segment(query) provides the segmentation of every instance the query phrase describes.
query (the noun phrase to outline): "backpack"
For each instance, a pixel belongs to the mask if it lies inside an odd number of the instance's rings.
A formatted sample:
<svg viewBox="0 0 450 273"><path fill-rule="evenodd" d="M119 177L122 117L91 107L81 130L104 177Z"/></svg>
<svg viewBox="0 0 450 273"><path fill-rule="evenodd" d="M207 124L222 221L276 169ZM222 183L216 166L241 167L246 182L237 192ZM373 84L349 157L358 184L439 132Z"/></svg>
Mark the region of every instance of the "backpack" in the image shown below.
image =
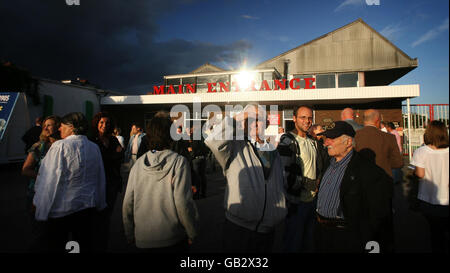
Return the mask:
<svg viewBox="0 0 450 273"><path fill-rule="evenodd" d="M287 133L282 135L280 139L280 143L277 148L280 156L289 157L291 158L295 154L295 159L289 166L285 166L285 171L288 172L287 179L287 193L295 196L299 196L302 190L303 186L303 174L300 166L296 165L296 159L300 157L300 150L299 145L297 141L291 133ZM287 137L290 143L288 146L284 144L286 139Z"/></svg>

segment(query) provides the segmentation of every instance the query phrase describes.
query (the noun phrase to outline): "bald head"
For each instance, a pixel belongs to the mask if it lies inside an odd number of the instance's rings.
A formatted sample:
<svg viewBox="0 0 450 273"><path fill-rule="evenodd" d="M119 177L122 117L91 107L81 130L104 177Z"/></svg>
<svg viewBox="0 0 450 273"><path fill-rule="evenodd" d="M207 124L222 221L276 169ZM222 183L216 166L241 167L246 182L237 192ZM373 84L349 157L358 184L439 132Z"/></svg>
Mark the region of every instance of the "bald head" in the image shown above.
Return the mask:
<svg viewBox="0 0 450 273"><path fill-rule="evenodd" d="M352 108L344 108L346 109L342 110L341 115L341 119L342 121L347 120L349 119L354 120L354 112Z"/></svg>
<svg viewBox="0 0 450 273"><path fill-rule="evenodd" d="M380 124L381 118L380 114L377 110L371 109L369 109L364 112L364 125L370 125L380 128Z"/></svg>

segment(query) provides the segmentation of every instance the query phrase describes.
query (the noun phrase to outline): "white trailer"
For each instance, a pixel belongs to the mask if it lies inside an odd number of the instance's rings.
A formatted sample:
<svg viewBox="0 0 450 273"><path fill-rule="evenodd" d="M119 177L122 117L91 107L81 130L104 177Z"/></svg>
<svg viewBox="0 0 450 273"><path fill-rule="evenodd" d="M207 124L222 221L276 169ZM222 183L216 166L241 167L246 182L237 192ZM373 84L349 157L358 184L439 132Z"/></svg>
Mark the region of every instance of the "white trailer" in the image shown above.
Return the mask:
<svg viewBox="0 0 450 273"><path fill-rule="evenodd" d="M37 117L42 116L57 115L61 117L70 112L82 112L90 120L96 113L100 111L100 98L105 95L112 92L90 87L62 83L57 81L45 79L38 79L39 83L39 91L40 103L36 105L31 100L26 94L21 92L12 113L5 132L0 142L0 164L10 163L23 161L26 157L25 150L25 144L21 139L27 130L34 126L34 122Z"/></svg>

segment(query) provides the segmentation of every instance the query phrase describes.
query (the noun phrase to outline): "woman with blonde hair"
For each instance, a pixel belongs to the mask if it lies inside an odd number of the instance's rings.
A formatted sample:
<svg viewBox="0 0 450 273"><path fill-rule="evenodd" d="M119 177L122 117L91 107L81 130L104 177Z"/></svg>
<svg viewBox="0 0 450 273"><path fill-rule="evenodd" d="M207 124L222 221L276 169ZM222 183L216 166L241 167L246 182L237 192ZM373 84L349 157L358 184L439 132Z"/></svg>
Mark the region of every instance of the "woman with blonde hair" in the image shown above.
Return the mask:
<svg viewBox="0 0 450 273"><path fill-rule="evenodd" d="M40 164L53 143L60 139L59 128L61 119L57 116L49 116L42 121L42 130L40 136L40 140L31 146L31 147L28 151L28 155L22 167L22 175L26 176L30 178L27 191L27 200L26 204L27 210L30 214L30 218L32 229L33 238L30 247L30 251L43 251L46 232L45 224L41 222L35 221L34 214L35 209L32 203L35 193L34 187Z"/></svg>
<svg viewBox="0 0 450 273"><path fill-rule="evenodd" d="M31 147L28 151L28 155L23 165L22 170L22 175L26 176L31 178L28 188L27 201L27 206L30 210L32 207L32 202L34 194L34 185L40 165L41 160L42 160L53 143L61 138L58 130L60 126L61 119L57 116L50 116L45 118L42 124L43 124L42 131L40 135L40 140L31 146Z"/></svg>
<svg viewBox="0 0 450 273"><path fill-rule="evenodd" d="M414 174L419 178L419 188L418 193L419 205L419 209L428 221L430 226L431 241L433 253L448 253L449 239L448 235L449 207L449 139L448 130L443 122L435 120L430 122L427 127L424 136L424 145L415 151L411 163L415 168Z"/></svg>

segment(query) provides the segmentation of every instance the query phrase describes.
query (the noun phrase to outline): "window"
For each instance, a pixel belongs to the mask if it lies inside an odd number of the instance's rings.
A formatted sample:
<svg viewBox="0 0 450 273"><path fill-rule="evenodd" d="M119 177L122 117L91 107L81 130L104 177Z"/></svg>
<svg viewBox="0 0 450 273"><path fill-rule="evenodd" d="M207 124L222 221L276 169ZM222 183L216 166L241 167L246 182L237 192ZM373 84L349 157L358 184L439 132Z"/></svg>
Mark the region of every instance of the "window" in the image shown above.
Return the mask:
<svg viewBox="0 0 450 273"><path fill-rule="evenodd" d="M207 93L208 89L208 83L213 81L211 81L213 77L211 76L200 76L202 77L197 77L197 92L200 93Z"/></svg>
<svg viewBox="0 0 450 273"><path fill-rule="evenodd" d="M357 87L358 77L358 73L347 73L343 74L339 74L338 77L338 83L339 87Z"/></svg>
<svg viewBox="0 0 450 273"><path fill-rule="evenodd" d="M293 79L294 78L296 78L300 79L300 82L294 81L294 88L299 88L304 89L305 87L305 83L304 78L314 78L314 76L312 75L294 75Z"/></svg>
<svg viewBox="0 0 450 273"><path fill-rule="evenodd" d="M179 85L181 81L181 79L177 78L173 78L175 79L168 79L167 81L167 85Z"/></svg>
<svg viewBox="0 0 450 273"><path fill-rule="evenodd" d="M225 83L229 82L229 75L209 75L211 76L206 76L198 77L197 80L197 87L198 93L204 93L208 92L208 83L216 83L215 87L212 88L216 90L216 92L220 92L220 87L219 82Z"/></svg>
<svg viewBox="0 0 450 273"><path fill-rule="evenodd" d="M289 109L291 110L286 110L282 111L284 112L284 119L287 120L292 120L293 118L293 109Z"/></svg>
<svg viewBox="0 0 450 273"><path fill-rule="evenodd" d="M203 76L201 77L197 77L197 93L206 93L208 89L207 82L208 84L208 77Z"/></svg>
<svg viewBox="0 0 450 273"><path fill-rule="evenodd" d="M215 82L213 83L222 82L224 83L229 81L229 76L227 75L219 75L215 76L211 76L210 78L210 82Z"/></svg>
<svg viewBox="0 0 450 273"><path fill-rule="evenodd" d="M178 85L180 85L181 81L181 79L179 78L175 78L173 79L168 79L167 82L165 89L166 89L165 92L166 94L171 94L171 92L169 93L169 89L172 90L170 87L172 85L175 93L178 93Z"/></svg>
<svg viewBox="0 0 450 273"><path fill-rule="evenodd" d="M194 84L195 82L195 77L188 77L186 78L182 78L182 84Z"/></svg>
<svg viewBox="0 0 450 273"><path fill-rule="evenodd" d="M188 93L192 92L185 86L188 84L192 86L196 83L196 78L194 77L189 77L185 78L180 79L182 80L183 88L184 93Z"/></svg>
<svg viewBox="0 0 450 273"><path fill-rule="evenodd" d="M321 75L316 75L316 88L335 88L335 74L319 74Z"/></svg>

